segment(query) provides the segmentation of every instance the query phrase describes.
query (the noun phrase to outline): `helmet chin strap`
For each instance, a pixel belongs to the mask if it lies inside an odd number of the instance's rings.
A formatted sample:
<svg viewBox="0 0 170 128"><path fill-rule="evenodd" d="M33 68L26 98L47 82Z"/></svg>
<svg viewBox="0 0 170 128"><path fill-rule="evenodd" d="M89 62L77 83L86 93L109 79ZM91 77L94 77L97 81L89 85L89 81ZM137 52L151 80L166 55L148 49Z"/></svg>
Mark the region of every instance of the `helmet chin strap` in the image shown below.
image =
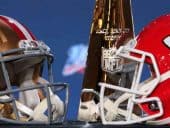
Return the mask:
<svg viewBox="0 0 170 128"><path fill-rule="evenodd" d="M51 107L53 115L52 113L52 119L56 119L64 114L64 104L62 100L56 95L52 92L51 88L49 86L48 91L49 89L50 98L52 106ZM48 107L47 98L45 98L35 107L34 112L33 119L37 121L46 121L48 120L48 116L43 113L48 109ZM39 82L41 84L49 84L49 82L43 78L41 77L39 77L37 82Z"/></svg>
<svg viewBox="0 0 170 128"><path fill-rule="evenodd" d="M47 98L44 99L35 107L33 115L33 119L37 121L48 121L48 117L47 114L44 113L48 110L48 107ZM52 109L52 114L53 112L52 117L53 120L56 119L64 114L64 104L62 100L56 95L51 95L50 98L52 106L51 105Z"/></svg>

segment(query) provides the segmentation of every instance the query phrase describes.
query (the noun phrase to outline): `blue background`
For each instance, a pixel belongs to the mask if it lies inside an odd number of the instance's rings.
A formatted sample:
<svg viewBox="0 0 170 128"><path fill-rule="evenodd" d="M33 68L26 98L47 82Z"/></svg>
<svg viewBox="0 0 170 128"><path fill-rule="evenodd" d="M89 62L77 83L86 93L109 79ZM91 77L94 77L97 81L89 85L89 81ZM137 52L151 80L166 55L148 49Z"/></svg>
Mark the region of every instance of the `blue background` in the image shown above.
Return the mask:
<svg viewBox="0 0 170 128"><path fill-rule="evenodd" d="M6 15L14 18L26 25L34 34L38 39L42 40L48 44L51 48L55 56L55 59L53 67L55 81L69 82L70 86L70 99L69 108L68 112L67 119L76 119L79 102L80 92L83 74L76 73L70 76L65 77L62 75L62 71L68 56L67 53L68 49L73 45L82 43L88 45L90 28L93 11L95 0L36 0L0 0L0 15ZM149 22L155 18L163 14L166 14L170 12L170 0L132 0L135 28L136 36L140 30Z"/></svg>

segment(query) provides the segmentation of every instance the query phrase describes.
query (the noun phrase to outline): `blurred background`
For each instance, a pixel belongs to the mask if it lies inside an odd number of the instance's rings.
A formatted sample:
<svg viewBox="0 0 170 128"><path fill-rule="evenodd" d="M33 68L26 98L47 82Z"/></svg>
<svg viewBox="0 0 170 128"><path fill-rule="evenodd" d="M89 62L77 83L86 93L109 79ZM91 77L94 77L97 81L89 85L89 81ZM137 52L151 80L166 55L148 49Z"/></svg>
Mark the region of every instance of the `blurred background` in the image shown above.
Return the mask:
<svg viewBox="0 0 170 128"><path fill-rule="evenodd" d="M70 87L70 100L69 104L68 109L67 119L71 120L75 120L77 118L77 114L79 103L80 93L86 59L89 40L89 36L94 5L95 5L95 0L33 0L0 0L0 15L5 15L14 18L22 23L28 27L39 40L43 40L50 47L55 58L53 66L54 80L58 82L65 82L69 83ZM142 28L148 23L155 18L161 15L165 14L170 13L170 0L164 0L166 1L158 0L132 0L133 12L135 31L136 36Z"/></svg>

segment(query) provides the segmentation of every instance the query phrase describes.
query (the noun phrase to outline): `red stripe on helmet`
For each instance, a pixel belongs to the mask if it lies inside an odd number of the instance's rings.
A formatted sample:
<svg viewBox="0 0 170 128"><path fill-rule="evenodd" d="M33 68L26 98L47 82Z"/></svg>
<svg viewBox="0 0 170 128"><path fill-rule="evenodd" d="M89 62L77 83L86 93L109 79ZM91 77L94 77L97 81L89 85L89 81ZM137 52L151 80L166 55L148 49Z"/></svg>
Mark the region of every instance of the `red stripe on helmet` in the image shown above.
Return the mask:
<svg viewBox="0 0 170 128"><path fill-rule="evenodd" d="M28 39L25 35L23 31L14 23L10 22L12 21L12 18L11 21L5 16L0 16L0 20L1 20L11 27L14 31L14 32L18 33L17 34L20 39L21 40ZM29 29L27 29L21 24L28 32L29 33L31 37L33 37L34 40L36 38L31 34L30 33L28 30ZM18 21L14 21L14 22L18 22L20 24Z"/></svg>
<svg viewBox="0 0 170 128"><path fill-rule="evenodd" d="M32 33L26 26L22 24L22 25L27 31L29 33L33 40L36 40L36 38Z"/></svg>

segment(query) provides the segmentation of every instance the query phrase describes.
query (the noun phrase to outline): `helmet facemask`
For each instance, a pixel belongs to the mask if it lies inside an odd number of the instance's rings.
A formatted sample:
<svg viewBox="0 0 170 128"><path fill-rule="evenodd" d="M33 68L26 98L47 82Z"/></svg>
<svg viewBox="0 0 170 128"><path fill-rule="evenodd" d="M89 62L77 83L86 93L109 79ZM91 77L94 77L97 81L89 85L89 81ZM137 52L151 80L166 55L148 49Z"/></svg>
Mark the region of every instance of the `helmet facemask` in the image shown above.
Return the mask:
<svg viewBox="0 0 170 128"><path fill-rule="evenodd" d="M6 87L6 89L1 90L0 96L0 100L1 106L5 107L6 103L11 108L11 112L7 116L0 118L0 120L7 122L14 123L49 123L60 122L64 120L67 108L68 98L68 85L65 83L53 83L52 67L52 63L53 57L48 51L44 52L41 47L38 47L33 50L28 48L23 48L13 49L6 52L1 52L2 55L0 63L2 71L3 77ZM35 68L34 65L39 63L41 68L47 69L46 72L38 72L38 76L34 82L33 73L31 70ZM18 71L14 72L18 81L16 82L11 81L11 77L9 68L11 63L14 64L12 72L19 68L18 65L22 66ZM61 100L58 95L59 92L62 91L61 95L65 98ZM47 82L42 76L48 73ZM31 96L36 94L32 92L36 92L37 96ZM61 107L56 103L60 102ZM35 104L31 106L30 102ZM33 97L37 97L34 100ZM42 96L39 95L40 92ZM20 85L13 85L18 84ZM1 108L4 109L6 108Z"/></svg>
<svg viewBox="0 0 170 128"><path fill-rule="evenodd" d="M149 53L139 50L130 48L125 46L121 46L116 52L116 56L126 61L126 60L131 63L135 63L132 68L135 68L135 71L132 77L133 79L131 85L132 86L125 86L113 85L105 83L100 82L99 84L101 88L100 93L100 109L102 122L105 124L112 124L121 125L137 123L150 120L150 123L153 123L152 120L158 118L156 117L160 117L163 113L162 103L158 97L150 97L150 95L153 91L158 85L161 81L161 78L157 64L153 55ZM104 93L106 88L108 88L114 90L114 92L120 92L121 96L120 94L116 99L111 96L104 97ZM148 106L154 111L153 114L149 114L144 111L143 109L144 104ZM149 74L150 74L147 78L143 79L143 73L146 66L149 66L148 70L150 70ZM121 66L126 68L128 68L125 66ZM124 70L123 67L122 70Z"/></svg>

